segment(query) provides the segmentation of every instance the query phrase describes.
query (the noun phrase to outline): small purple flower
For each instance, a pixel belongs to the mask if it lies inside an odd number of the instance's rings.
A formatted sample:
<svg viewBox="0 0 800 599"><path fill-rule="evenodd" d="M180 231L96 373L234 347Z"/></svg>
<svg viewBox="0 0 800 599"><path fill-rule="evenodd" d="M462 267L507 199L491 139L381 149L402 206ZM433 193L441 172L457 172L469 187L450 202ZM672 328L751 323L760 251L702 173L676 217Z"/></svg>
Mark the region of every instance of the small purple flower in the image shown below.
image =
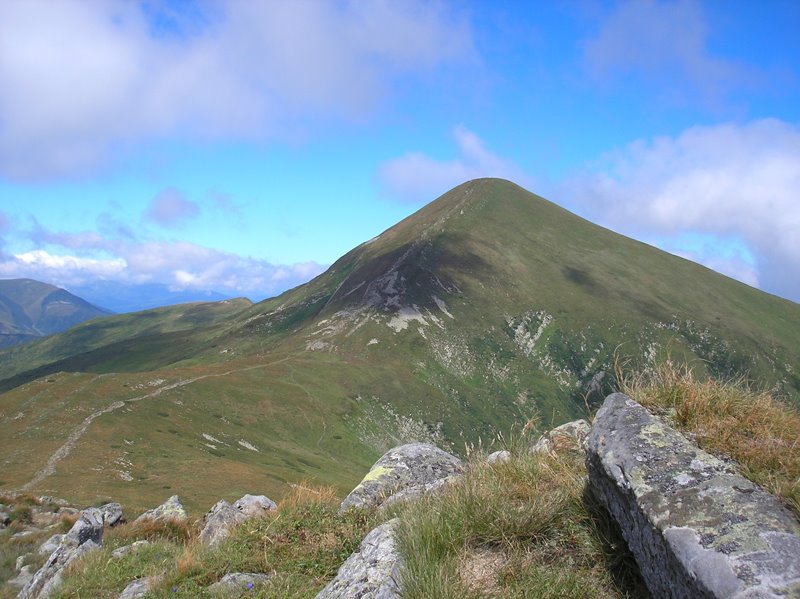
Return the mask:
<svg viewBox="0 0 800 599"><path fill-rule="evenodd" d="M253 588L253 582L248 582L247 585L247 589L249 590Z"/></svg>
<svg viewBox="0 0 800 599"><path fill-rule="evenodd" d="M177 586L173 586L172 588L172 592L175 593L177 592Z"/></svg>

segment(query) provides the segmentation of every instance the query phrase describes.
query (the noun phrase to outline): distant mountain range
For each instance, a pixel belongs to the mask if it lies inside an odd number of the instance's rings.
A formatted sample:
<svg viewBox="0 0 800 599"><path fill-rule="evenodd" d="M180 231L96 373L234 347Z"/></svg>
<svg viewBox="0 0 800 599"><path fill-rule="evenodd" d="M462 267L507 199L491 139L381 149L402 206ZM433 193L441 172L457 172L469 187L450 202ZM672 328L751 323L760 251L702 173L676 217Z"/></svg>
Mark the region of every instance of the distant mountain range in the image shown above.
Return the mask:
<svg viewBox="0 0 800 599"><path fill-rule="evenodd" d="M58 287L30 279L9 279L0 281L0 348L6 347L63 331L81 322L112 314L110 310L99 307Z"/></svg>
<svg viewBox="0 0 800 599"><path fill-rule="evenodd" d="M699 265L601 228L505 180L479 179L457 187L377 237L354 248L315 280L257 305L243 299L168 307L85 323L47 339L0 351L0 428L12 450L3 455L0 488L24 488L89 503L106 496L131 506L153 506L175 492L193 499L200 510L223 496L232 498L254 490L278 497L306 477L348 492L384 449L404 441L426 440L458 450L466 443L485 442L536 415L547 428L581 416L614 387L615 360L645 371L668 357L693 363L697 371L724 377L744 376L800 404L800 305L751 288Z"/></svg>
<svg viewBox="0 0 800 599"><path fill-rule="evenodd" d="M173 290L167 285L155 283L137 284L129 284L112 281L99 280L88 284L71 287L70 291L96 305L103 306L117 313L134 312L171 305L198 302L211 302L231 299L230 295L208 290Z"/></svg>

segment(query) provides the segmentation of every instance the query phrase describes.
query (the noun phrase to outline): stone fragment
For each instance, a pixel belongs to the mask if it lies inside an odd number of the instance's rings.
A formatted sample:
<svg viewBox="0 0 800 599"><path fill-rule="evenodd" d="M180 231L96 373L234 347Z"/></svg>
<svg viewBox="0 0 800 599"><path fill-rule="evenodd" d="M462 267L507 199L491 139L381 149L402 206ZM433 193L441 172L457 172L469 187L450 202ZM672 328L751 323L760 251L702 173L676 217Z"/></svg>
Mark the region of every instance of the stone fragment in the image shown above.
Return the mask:
<svg viewBox="0 0 800 599"><path fill-rule="evenodd" d="M350 599L359 598L382 599L397 599L401 598L400 579L400 571L402 567L402 558L396 545L394 534L400 520L395 518L375 528L364 538L357 551L350 556L339 569L335 578L317 595L315 599Z"/></svg>
<svg viewBox="0 0 800 599"><path fill-rule="evenodd" d="M563 424L543 434L530 448L530 453L546 452L579 451L585 452L586 448L586 442L591 428L589 424L586 420L581 419Z"/></svg>
<svg viewBox="0 0 800 599"><path fill-rule="evenodd" d="M161 505L156 508L146 511L137 518L134 523L150 520L155 522L169 520L184 521L188 519L188 515L179 499L178 495L173 495Z"/></svg>
<svg viewBox="0 0 800 599"><path fill-rule="evenodd" d="M142 547L150 544L150 541L146 540L139 540L130 544L120 547L116 549L111 553L111 557L115 559L119 559L123 557L129 553L136 551Z"/></svg>
<svg viewBox="0 0 800 599"><path fill-rule="evenodd" d="M107 526L112 527L125 522L123 515L123 511L122 507L119 503L114 502L103 505L99 508L103 513L105 517L105 522Z"/></svg>
<svg viewBox="0 0 800 599"><path fill-rule="evenodd" d="M358 486L345 498L340 507L340 511L352 508L366 508L380 505L393 495L403 491L404 498L431 491L442 486L444 480L461 475L464 469L462 460L430 444L422 443L414 443L393 448L381 457L374 465Z"/></svg>
<svg viewBox="0 0 800 599"><path fill-rule="evenodd" d="M102 540L104 515L98 508L90 508L83 511L78 519L68 533L61 538L57 547L50 555L45 563L24 586L18 595L18 599L43 599L49 596L60 584L63 570L68 564L86 553L100 549Z"/></svg>
<svg viewBox="0 0 800 599"><path fill-rule="evenodd" d="M500 463L507 462L511 460L512 456L511 452L506 450L502 450L491 453L487 458L486 462L490 464Z"/></svg>
<svg viewBox="0 0 800 599"><path fill-rule="evenodd" d="M762 599L800 596L800 522L772 496L736 473L731 465L703 451L627 396L616 393L608 396L597 414L588 441L587 466L591 488L619 524L625 538L638 563L643 578L654 597L688 598Z"/></svg>
<svg viewBox="0 0 800 599"><path fill-rule="evenodd" d="M239 597L259 586L266 584L269 580L270 576L266 574L256 573L229 573L224 576L217 582L208 587L208 591L213 594L220 594L226 597Z"/></svg>

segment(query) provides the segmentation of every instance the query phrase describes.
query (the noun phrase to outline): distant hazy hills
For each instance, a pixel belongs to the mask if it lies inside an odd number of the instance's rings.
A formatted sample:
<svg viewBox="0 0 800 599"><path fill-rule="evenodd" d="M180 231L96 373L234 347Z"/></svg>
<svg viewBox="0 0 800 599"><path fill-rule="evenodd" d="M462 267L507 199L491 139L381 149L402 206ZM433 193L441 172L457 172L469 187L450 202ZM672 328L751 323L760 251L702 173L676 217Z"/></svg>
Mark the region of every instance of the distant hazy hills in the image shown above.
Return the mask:
<svg viewBox="0 0 800 599"><path fill-rule="evenodd" d="M169 286L156 283L128 284L112 281L97 281L70 288L72 292L96 305L104 307L117 313L135 312L165 306L197 302L212 302L230 299L231 296L213 291L183 290L173 290Z"/></svg>
<svg viewBox="0 0 800 599"><path fill-rule="evenodd" d="M6 347L66 330L79 323L102 316L111 315L111 311L95 306L63 289L44 283L29 279L0 280L0 347Z"/></svg>
<svg viewBox="0 0 800 599"><path fill-rule="evenodd" d="M538 413L547 428L582 415L614 386L614 362L618 356L640 370L650 368L667 357L693 362L699 371L723 377L744 376L797 402L800 397L800 305L756 290L701 266L601 228L507 181L483 178L460 185L385 232L351 250L322 275L275 298L255 304L242 300L168 307L89 322L43 340L0 351L0 431L11 448L0 463L0 488L26 488L90 503L102 495L132 506L155 505L174 492L194 499L199 507L254 491L277 497L306 477L348 491L386 448L409 440L427 440L459 450L467 442L485 441Z"/></svg>

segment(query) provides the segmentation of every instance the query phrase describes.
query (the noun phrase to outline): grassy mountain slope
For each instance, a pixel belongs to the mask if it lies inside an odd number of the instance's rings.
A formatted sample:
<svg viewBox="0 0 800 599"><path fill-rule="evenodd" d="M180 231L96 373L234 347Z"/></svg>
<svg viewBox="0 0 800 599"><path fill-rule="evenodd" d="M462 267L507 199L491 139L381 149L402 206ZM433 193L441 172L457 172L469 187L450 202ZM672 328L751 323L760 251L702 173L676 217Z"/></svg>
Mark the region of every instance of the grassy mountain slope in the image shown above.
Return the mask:
<svg viewBox="0 0 800 599"><path fill-rule="evenodd" d="M110 314L107 310L99 308L64 290L54 286L29 279L0 279L0 348L7 347L66 330L78 323Z"/></svg>
<svg viewBox="0 0 800 599"><path fill-rule="evenodd" d="M188 496L202 510L217 499L256 490L279 497L304 476L348 491L384 449L415 438L457 448L465 441L483 440L538 411L547 427L579 416L609 388L615 352L632 358L638 368L646 370L666 353L696 362L696 368L719 376L746 375L798 401L800 358L800 306L748 287L700 266L600 228L505 180L481 179L461 185L381 235L355 248L313 281L260 304L202 308L217 315L189 326L175 312L145 312L109 320L106 334L91 323L20 352L0 352L0 427L13 449L2 458L2 484L88 500L102 494L135 506L153 505L174 492ZM84 336L92 341L70 352ZM171 323L150 329L149 320Z"/></svg>

